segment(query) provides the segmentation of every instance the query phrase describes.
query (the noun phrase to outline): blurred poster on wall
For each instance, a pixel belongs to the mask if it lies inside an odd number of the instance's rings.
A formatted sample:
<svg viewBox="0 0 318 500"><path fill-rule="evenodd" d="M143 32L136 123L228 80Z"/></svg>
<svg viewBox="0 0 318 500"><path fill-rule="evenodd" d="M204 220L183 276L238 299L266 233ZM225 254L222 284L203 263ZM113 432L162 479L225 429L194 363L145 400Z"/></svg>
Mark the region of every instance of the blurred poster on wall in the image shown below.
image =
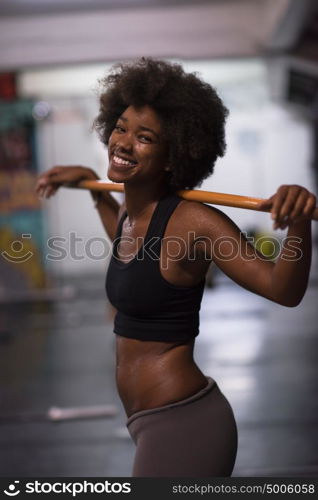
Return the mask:
<svg viewBox="0 0 318 500"><path fill-rule="evenodd" d="M44 288L46 284L43 251L43 235L42 216L39 201L34 191L35 180L37 175L35 139L35 121L32 115L33 103L27 100L0 100L0 299L5 301Z"/></svg>

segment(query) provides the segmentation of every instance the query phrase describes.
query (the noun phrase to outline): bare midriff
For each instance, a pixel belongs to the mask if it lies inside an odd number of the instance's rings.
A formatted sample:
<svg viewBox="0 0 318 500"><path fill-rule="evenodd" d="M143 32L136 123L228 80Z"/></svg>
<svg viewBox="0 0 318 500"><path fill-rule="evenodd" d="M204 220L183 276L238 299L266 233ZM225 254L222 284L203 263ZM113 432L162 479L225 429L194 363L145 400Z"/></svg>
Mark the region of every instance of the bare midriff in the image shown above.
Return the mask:
<svg viewBox="0 0 318 500"><path fill-rule="evenodd" d="M194 362L193 356L194 340L186 342L170 342L144 341L124 337L116 335L116 379L118 392L128 417L139 411L154 408L182 400L194 394L207 385L207 379Z"/></svg>

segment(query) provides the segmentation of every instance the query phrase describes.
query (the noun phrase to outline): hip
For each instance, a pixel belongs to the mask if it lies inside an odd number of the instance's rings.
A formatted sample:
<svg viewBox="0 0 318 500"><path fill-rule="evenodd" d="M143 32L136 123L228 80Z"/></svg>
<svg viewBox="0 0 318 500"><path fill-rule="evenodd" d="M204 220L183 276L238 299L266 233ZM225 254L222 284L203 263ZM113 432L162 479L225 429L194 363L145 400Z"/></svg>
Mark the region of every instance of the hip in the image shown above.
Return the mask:
<svg viewBox="0 0 318 500"><path fill-rule="evenodd" d="M230 476L234 466L237 449L237 427L231 406L212 378L206 377L207 385L191 396L179 401L159 407L134 413L128 418L127 427L132 438L137 447L133 473L134 476L179 476L191 477Z"/></svg>

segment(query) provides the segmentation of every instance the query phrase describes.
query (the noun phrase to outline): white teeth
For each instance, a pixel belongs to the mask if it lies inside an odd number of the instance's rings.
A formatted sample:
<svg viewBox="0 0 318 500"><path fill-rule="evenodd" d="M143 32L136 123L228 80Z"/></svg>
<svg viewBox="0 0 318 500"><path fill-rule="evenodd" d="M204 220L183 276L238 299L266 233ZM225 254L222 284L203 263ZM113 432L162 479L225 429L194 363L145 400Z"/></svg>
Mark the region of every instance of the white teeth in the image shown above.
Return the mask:
<svg viewBox="0 0 318 500"><path fill-rule="evenodd" d="M123 160L123 159L119 157L114 155L113 159L115 163L123 165L132 166L136 163L127 160Z"/></svg>

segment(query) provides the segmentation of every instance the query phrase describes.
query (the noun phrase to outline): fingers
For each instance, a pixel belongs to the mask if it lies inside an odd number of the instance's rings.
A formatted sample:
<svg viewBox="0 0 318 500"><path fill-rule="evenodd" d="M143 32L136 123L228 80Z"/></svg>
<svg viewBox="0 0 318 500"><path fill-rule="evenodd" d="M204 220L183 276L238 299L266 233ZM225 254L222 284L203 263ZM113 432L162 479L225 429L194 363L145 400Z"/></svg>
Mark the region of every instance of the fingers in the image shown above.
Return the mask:
<svg viewBox="0 0 318 500"><path fill-rule="evenodd" d="M40 196L48 198L54 194L61 185L66 184L71 184L76 183L83 179L98 179L97 174L90 168L77 165L78 166L57 166L52 168L40 176L37 181L35 188L36 193Z"/></svg>
<svg viewBox="0 0 318 500"><path fill-rule="evenodd" d="M273 204L271 212L271 218L275 221L274 225L274 229L283 223L283 217L281 213L281 211L283 204L284 204L287 197L288 191L288 187L286 186L281 186L274 197Z"/></svg>
<svg viewBox="0 0 318 500"><path fill-rule="evenodd" d="M262 210L270 210L272 207L273 203L273 199L275 195L274 195L270 197L270 198L262 200L257 206L257 209Z"/></svg>
<svg viewBox="0 0 318 500"><path fill-rule="evenodd" d="M307 190L306 191L304 190L299 193L297 198L293 206L290 207L291 211L289 218L291 221L295 221L298 218L304 215L304 209L307 203L308 198L308 194L309 194Z"/></svg>
<svg viewBox="0 0 318 500"><path fill-rule="evenodd" d="M49 185L46 189L45 193L45 197L48 198L49 198L55 194L59 187L59 185L55 186L53 185Z"/></svg>
<svg viewBox="0 0 318 500"><path fill-rule="evenodd" d="M301 191L301 189L297 186L282 186L278 191L273 206L272 213L272 217L274 221L274 229L280 228L285 229L289 223L293 220L292 214L294 214L294 218L300 214L302 210L303 204L307 197L306 192Z"/></svg>
<svg viewBox="0 0 318 500"><path fill-rule="evenodd" d="M48 177L44 176L46 177L39 178L37 182L35 187L35 191L40 198L42 198L46 197L46 193L48 188L50 184Z"/></svg>
<svg viewBox="0 0 318 500"><path fill-rule="evenodd" d="M285 185L280 187L275 195L268 200L266 200L267 205L270 199L272 204L271 209L271 216L274 221L273 228L276 229L283 229L292 224L297 223L307 218L310 218L316 205L316 199L314 195L307 190L307 189L297 185Z"/></svg>
<svg viewBox="0 0 318 500"><path fill-rule="evenodd" d="M39 176L35 186L35 191L40 198L49 198L56 193L57 189L61 186L63 182L67 181L67 179L64 179L65 175L65 167L56 166Z"/></svg>
<svg viewBox="0 0 318 500"><path fill-rule="evenodd" d="M316 196L311 193L309 193L309 196L303 212L304 212L305 217L310 218L311 218L314 211L316 207L317 201L317 200Z"/></svg>
<svg viewBox="0 0 318 500"><path fill-rule="evenodd" d="M35 191L39 198L43 198L46 197L46 191L49 185L48 180L46 177L42 177L38 179L35 186Z"/></svg>

